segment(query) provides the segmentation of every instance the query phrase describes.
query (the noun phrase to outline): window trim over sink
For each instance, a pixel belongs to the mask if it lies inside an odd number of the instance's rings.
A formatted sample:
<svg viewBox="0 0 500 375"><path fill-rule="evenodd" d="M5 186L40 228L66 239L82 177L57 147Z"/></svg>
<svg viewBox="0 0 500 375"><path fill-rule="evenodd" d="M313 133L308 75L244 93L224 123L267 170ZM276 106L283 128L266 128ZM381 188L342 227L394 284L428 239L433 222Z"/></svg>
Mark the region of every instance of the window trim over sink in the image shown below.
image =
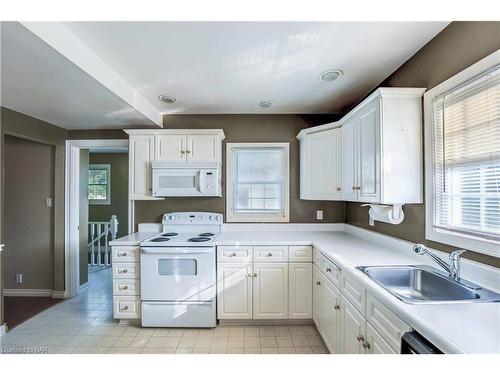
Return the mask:
<svg viewBox="0 0 500 375"><path fill-rule="evenodd" d="M446 228L439 228L435 221L436 210L435 203L436 194L435 188L436 171L434 167L436 163L435 144L434 100L444 94L459 88L490 70L500 64L500 49L491 54L428 91L424 95L425 154L425 231L426 239L445 244L485 254L496 257L500 257L500 242L494 238L488 238L482 235L479 235L472 230L446 230Z"/></svg>

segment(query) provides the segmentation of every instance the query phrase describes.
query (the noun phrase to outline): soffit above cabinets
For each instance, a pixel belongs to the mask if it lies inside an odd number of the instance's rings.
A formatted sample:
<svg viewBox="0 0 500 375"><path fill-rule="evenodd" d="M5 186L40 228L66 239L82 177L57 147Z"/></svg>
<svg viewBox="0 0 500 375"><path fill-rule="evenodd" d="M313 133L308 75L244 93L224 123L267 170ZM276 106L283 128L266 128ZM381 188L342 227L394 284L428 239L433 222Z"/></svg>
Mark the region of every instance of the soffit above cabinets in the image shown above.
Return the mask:
<svg viewBox="0 0 500 375"><path fill-rule="evenodd" d="M286 113L305 114L341 112L364 96L444 28L448 22L190 22L2 22L2 105L69 129L162 127L162 114L273 114ZM344 74L333 83L319 80L320 73L330 69L342 69ZM176 98L173 104L162 103L158 98L162 93ZM263 100L273 103L268 109L258 106Z"/></svg>

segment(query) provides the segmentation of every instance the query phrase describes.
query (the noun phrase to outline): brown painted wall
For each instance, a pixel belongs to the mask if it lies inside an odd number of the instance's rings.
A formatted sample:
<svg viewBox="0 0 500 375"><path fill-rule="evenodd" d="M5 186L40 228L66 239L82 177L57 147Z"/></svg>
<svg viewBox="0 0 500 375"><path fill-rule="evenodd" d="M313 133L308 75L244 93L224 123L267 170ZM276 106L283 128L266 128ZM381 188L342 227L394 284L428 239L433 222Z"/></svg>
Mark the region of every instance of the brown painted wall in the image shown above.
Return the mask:
<svg viewBox="0 0 500 375"><path fill-rule="evenodd" d="M406 87L425 87L430 89L500 48L500 22L453 22L383 82L380 86L389 87L393 86ZM437 249L449 252L455 249L449 246L425 240L425 208L423 204L404 206L405 218L404 222L398 226L376 222L374 227L368 226L368 209L357 203L347 203L346 216L347 223L414 242L426 244ZM500 259L468 251L464 256L500 268Z"/></svg>
<svg viewBox="0 0 500 375"><path fill-rule="evenodd" d="M119 223L117 237L125 236L128 232L128 153L90 153L90 164L110 164L111 172L111 205L89 205L89 221L109 221L112 215L116 215Z"/></svg>
<svg viewBox="0 0 500 375"><path fill-rule="evenodd" d="M54 266L53 209L46 207L45 198L53 198L54 186L54 147L44 144L6 135L4 144L5 154L4 213L5 217L4 232L5 249L3 254L4 260L3 287L9 289L53 289L54 283L53 271ZM22 273L24 279L22 284L17 284L15 278L16 273Z"/></svg>
<svg viewBox="0 0 500 375"><path fill-rule="evenodd" d="M324 218L323 222L344 222L345 214L345 202L311 201L299 200L299 143L296 137L300 130L320 122L334 121L337 117L331 116L327 119L324 115L318 119L313 116L303 117L296 115L173 115L164 117L164 128L200 129L214 128L223 128L226 137L223 143L223 181L225 181L225 144L233 142L290 142L290 222L316 222L316 210L323 210ZM162 201L136 201L135 206L135 222L159 222L163 213L173 211L211 211L225 214L225 185L223 182L223 198L169 198Z"/></svg>

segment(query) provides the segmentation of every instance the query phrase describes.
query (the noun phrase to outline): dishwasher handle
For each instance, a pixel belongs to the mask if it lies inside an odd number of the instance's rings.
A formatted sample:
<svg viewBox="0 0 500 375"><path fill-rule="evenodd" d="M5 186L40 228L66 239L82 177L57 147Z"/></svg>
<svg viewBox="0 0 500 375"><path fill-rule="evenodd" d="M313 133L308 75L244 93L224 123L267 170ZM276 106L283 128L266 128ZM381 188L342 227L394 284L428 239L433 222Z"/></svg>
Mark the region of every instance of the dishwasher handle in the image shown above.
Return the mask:
<svg viewBox="0 0 500 375"><path fill-rule="evenodd" d="M406 332L402 337L401 354L443 354L442 352L425 338L416 331Z"/></svg>

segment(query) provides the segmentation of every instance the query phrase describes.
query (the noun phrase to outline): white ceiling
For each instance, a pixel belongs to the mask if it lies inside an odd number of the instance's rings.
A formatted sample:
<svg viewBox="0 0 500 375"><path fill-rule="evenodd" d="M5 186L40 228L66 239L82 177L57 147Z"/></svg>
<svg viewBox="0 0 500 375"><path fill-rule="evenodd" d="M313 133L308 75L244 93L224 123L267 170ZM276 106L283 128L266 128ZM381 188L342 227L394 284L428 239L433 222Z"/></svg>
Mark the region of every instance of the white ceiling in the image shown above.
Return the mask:
<svg viewBox="0 0 500 375"><path fill-rule="evenodd" d="M136 22L63 22L53 35L67 34L83 46L81 55L96 55L102 65L130 86L130 100L101 75L93 75L92 71L101 72L106 70L89 69L64 46L59 48L41 30L57 23L40 23L30 28L38 37L19 24L10 24L2 34L2 67L2 105L68 128L122 127L126 125L153 124L154 117L136 105L137 97L159 113L176 114L231 113L338 113L359 100L395 70L446 26L448 22L371 23L367 22ZM344 70L344 76L330 84L317 79L321 72L334 68ZM160 94L168 94L178 98L174 104L164 104L157 99ZM259 107L258 102L272 101L274 106L264 109Z"/></svg>

